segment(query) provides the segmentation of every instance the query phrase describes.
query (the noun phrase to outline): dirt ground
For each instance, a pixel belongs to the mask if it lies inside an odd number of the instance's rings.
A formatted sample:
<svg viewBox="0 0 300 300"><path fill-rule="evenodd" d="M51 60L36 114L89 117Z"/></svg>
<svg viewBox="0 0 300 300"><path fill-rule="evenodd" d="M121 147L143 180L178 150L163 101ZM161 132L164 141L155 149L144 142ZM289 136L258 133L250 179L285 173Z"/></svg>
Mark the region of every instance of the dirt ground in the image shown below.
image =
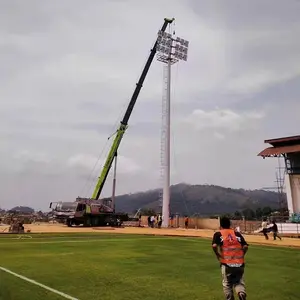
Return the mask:
<svg viewBox="0 0 300 300"><path fill-rule="evenodd" d="M134 234L164 235L177 236L186 236L195 237L212 238L214 232L213 230L195 229L171 228L166 229L150 228L127 227L123 228L95 228L73 227L68 227L62 224L37 223L25 225L25 231L29 230L33 233L61 233L84 232L104 232L111 233ZM282 241L279 240L273 241L270 234L270 238L267 242L262 235L244 235L248 243L275 246L300 247L300 239L294 238L286 238L284 237ZM8 226L0 226L0 232L8 232Z"/></svg>

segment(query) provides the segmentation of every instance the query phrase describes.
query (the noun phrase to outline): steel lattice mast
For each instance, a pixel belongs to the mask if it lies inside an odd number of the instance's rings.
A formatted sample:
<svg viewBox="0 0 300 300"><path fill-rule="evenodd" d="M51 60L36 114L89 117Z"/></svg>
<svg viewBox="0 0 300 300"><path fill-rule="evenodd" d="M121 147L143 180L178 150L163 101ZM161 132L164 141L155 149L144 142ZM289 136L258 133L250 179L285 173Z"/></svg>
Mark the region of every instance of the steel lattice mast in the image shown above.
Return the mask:
<svg viewBox="0 0 300 300"><path fill-rule="evenodd" d="M170 151L171 145L170 141L171 119L170 103L171 93L171 66L180 60L187 61L187 57L189 44L189 41L176 37L169 33L160 31L158 32L157 47L156 45L157 54L157 60L158 60L166 65L164 71L164 89L162 103L162 118L161 141L161 175L163 178L163 187L162 212L163 218L162 227L168 227L170 214Z"/></svg>

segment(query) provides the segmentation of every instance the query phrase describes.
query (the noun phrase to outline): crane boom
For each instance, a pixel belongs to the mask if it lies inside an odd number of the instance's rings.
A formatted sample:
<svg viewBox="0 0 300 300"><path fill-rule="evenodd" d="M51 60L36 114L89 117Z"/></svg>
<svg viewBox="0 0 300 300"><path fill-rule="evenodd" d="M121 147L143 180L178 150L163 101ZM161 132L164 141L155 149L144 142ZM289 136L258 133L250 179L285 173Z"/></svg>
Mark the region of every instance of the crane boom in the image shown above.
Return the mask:
<svg viewBox="0 0 300 300"><path fill-rule="evenodd" d="M143 70L130 101L124 116L117 131L112 145L98 180L93 193L92 199L98 200L109 172L111 168L113 161L116 155L120 144L128 125L128 122L141 89L152 62L156 53L157 39L151 51L149 57L145 65ZM164 23L161 29L163 33L166 29L168 24L170 24L174 21L174 17L173 19L164 18Z"/></svg>

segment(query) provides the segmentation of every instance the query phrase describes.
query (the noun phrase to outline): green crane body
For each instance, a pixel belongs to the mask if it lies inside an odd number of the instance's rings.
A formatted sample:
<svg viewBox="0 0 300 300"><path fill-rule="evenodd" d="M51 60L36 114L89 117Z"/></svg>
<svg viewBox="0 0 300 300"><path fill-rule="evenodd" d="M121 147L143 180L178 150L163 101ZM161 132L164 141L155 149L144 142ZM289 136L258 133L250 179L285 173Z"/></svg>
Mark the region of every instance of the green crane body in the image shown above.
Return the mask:
<svg viewBox="0 0 300 300"><path fill-rule="evenodd" d="M117 131L112 145L104 165L99 178L96 185L93 193L92 198L96 200L99 199L100 194L104 185L106 179L109 172L114 159L122 139L127 128L127 126L121 123Z"/></svg>
<svg viewBox="0 0 300 300"><path fill-rule="evenodd" d="M156 54L157 39L151 51L142 73L137 84L129 104L126 111L123 119L120 123L120 125L115 136L114 140L108 155L99 177L93 193L92 195L92 199L97 200L99 199L101 193L107 177L110 170L113 162L117 154L118 149L125 132L128 126L128 121L132 112L137 99L151 64ZM164 23L161 29L163 33L166 29L168 24L171 24L175 19L169 19L165 18Z"/></svg>

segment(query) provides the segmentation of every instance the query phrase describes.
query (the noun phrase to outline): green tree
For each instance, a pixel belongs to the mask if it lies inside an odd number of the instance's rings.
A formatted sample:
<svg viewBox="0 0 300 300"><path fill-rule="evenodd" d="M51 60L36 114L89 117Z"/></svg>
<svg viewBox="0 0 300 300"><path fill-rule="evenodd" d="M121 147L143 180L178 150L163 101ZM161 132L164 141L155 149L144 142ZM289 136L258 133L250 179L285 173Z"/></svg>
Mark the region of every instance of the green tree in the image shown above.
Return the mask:
<svg viewBox="0 0 300 300"><path fill-rule="evenodd" d="M245 217L246 220L253 220L255 217L255 213L252 209L248 208L247 208L242 211L242 212Z"/></svg>
<svg viewBox="0 0 300 300"><path fill-rule="evenodd" d="M154 215L155 217L156 213L153 209L149 208L151 209L144 208L146 209L141 209L140 214L146 216L150 216Z"/></svg>
<svg viewBox="0 0 300 300"><path fill-rule="evenodd" d="M242 219L242 215L240 211L235 211L234 216L233 214L234 219L238 219L236 220Z"/></svg>
<svg viewBox="0 0 300 300"><path fill-rule="evenodd" d="M272 212L272 209L270 207L266 206L267 207L263 207L262 212L263 216L270 216Z"/></svg>
<svg viewBox="0 0 300 300"><path fill-rule="evenodd" d="M260 207L256 209L256 218L258 219L262 218L263 214L262 210Z"/></svg>

